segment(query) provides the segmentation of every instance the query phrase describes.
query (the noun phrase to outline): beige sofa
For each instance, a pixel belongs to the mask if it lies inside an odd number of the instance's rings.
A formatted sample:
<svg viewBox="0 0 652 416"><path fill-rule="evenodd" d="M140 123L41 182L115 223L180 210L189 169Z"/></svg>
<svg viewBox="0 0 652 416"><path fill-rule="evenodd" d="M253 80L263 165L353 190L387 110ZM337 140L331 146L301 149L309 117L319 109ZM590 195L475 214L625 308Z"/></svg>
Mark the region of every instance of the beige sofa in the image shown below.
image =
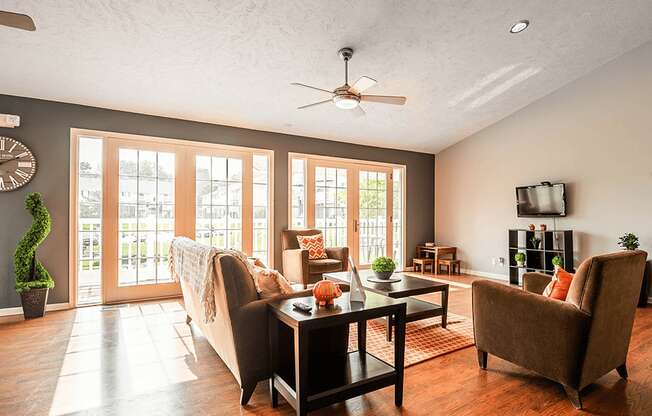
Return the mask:
<svg viewBox="0 0 652 416"><path fill-rule="evenodd" d="M489 281L475 281L472 286L474 330L480 368L487 368L487 355L491 354L534 371L563 385L569 399L577 408L581 408L580 390L615 368L622 378L627 378L626 360L635 312L642 281L647 253L638 251L626 251L589 258L580 265L573 279L565 302L542 296L543 290L551 280L550 276L537 273L524 274L524 290Z"/></svg>
<svg viewBox="0 0 652 416"><path fill-rule="evenodd" d="M311 291L301 291L288 296L281 295L270 299L259 299L253 280L240 260L228 255L215 260L220 262L223 279L219 281L219 276L213 276L218 280L215 291L216 315L213 322L205 323L203 310L199 297L181 277L181 283L188 324L192 321L201 331L231 372L241 387L241 405L247 404L258 382L270 378L267 302L274 299L307 296L311 295ZM348 342L348 326L330 329L315 335L316 339L325 339L331 341L326 343L314 342L318 354L320 345L335 346L340 354L346 353ZM292 352L292 334L285 331L286 336L279 337L280 351Z"/></svg>

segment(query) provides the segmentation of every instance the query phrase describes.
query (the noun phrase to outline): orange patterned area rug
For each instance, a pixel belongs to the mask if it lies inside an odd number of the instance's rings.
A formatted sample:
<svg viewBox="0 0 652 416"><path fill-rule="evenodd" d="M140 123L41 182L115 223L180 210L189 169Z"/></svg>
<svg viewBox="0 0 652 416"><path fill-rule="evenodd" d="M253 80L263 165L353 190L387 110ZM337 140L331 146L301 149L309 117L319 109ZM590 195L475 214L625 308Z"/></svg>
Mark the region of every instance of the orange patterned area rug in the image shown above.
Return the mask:
<svg viewBox="0 0 652 416"><path fill-rule="evenodd" d="M408 323L406 330L405 367L455 351L474 345L473 328L472 320L449 312L447 328L441 328L441 317L436 317ZM386 338L386 328L384 320L375 320L367 322L367 351L376 357L392 365L394 361L394 341L388 342ZM349 351L357 350L357 325L353 323L350 327Z"/></svg>

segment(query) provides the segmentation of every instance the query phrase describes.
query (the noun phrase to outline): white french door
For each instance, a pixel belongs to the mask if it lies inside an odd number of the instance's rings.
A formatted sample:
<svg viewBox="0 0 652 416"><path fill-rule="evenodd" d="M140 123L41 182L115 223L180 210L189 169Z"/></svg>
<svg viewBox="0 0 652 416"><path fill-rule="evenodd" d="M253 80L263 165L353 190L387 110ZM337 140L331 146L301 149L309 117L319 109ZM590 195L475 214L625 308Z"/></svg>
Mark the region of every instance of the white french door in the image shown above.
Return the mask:
<svg viewBox="0 0 652 416"><path fill-rule="evenodd" d="M168 251L171 240L177 235L189 235L187 226L182 219L187 208L184 202L186 178L184 174L185 153L183 147L151 143L136 142L111 139L105 141L105 193L103 211L103 269L104 299L107 303L130 300L179 295L179 285L173 281L168 270Z"/></svg>
<svg viewBox="0 0 652 416"><path fill-rule="evenodd" d="M307 185L306 189L307 223L308 227L323 230L326 247L348 246L350 253L358 265L363 268L368 267L375 258L382 256L392 256L392 168L317 159L307 159Z"/></svg>
<svg viewBox="0 0 652 416"><path fill-rule="evenodd" d="M366 167L358 169L357 193L358 197L356 205L358 212L354 228L357 232L356 242L357 262L364 267L369 265L377 258L383 256L392 257L392 238L393 234L392 207L392 170L388 168L371 168Z"/></svg>
<svg viewBox="0 0 652 416"><path fill-rule="evenodd" d="M270 232L272 225L272 175L273 152L265 150L109 133L80 131L73 133L71 158L74 162L71 178L71 194L75 199L71 204L71 261L76 289L73 293L75 305L107 303L175 296L180 295L180 286L172 280L168 266L168 253L171 241L176 236L185 236L215 247L238 249L273 267L273 246Z"/></svg>

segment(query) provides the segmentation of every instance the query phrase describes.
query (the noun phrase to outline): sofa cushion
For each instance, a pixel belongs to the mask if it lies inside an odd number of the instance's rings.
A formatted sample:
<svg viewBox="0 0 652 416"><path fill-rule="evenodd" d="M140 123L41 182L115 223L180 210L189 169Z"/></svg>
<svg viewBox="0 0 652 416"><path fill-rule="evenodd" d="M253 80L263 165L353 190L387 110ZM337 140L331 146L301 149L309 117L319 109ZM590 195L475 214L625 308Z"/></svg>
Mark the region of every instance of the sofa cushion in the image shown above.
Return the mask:
<svg viewBox="0 0 652 416"><path fill-rule="evenodd" d="M340 260L332 259L317 259L315 260L309 260L309 270L310 274L324 273L331 272L337 272L342 270L342 263Z"/></svg>
<svg viewBox="0 0 652 416"><path fill-rule="evenodd" d="M556 269L554 277L548 285L544 290L543 295L551 298L560 300L565 301L567 297L574 275L564 270L564 269L560 267Z"/></svg>
<svg viewBox="0 0 652 416"><path fill-rule="evenodd" d="M324 239L323 234L320 233L315 235L310 236L302 235L297 235L297 239L300 249L308 251L310 260L317 259L326 259L327 257L326 252L324 246Z"/></svg>
<svg viewBox="0 0 652 416"><path fill-rule="evenodd" d="M294 291L289 283L282 274L275 270L255 265L253 268L253 276L260 299L265 299L280 295L288 295L293 293Z"/></svg>

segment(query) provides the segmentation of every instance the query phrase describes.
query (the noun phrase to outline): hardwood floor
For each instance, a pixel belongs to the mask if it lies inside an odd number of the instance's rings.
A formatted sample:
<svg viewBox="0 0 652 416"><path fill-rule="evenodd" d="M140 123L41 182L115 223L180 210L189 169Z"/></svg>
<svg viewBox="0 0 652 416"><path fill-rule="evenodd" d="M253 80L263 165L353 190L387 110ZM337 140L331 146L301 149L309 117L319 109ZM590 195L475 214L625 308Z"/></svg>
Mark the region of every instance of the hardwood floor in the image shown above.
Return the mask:
<svg viewBox="0 0 652 416"><path fill-rule="evenodd" d="M185 324L185 314L179 301L170 300L120 307L94 307L50 313L42 319L0 325L0 415L36 415L89 414L134 415L293 415L293 410L283 401L278 409L271 409L266 384L261 382L247 407L238 406L240 390L229 371L196 328ZM652 307L638 310L628 359L629 381L621 380L614 370L583 392L584 412L576 411L566 398L561 386L490 355L487 372L478 368L475 348L468 348L406 368L404 405L401 409L394 407L393 388L388 388L312 413L318 415L561 415L584 413L602 415L652 415ZM451 288L450 307L452 312L470 317L471 308L469 283L475 278L463 276L451 278L462 285Z"/></svg>

